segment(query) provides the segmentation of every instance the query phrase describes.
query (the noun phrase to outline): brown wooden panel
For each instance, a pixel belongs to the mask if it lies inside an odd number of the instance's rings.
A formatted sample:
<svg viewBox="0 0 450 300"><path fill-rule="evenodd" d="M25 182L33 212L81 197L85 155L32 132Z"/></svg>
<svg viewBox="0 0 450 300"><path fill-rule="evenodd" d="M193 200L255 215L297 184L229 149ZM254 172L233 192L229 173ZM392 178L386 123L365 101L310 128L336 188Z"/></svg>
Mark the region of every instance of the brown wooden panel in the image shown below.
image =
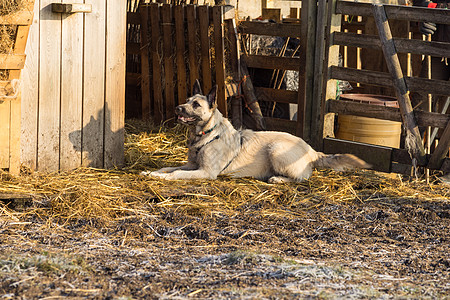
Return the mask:
<svg viewBox="0 0 450 300"><path fill-rule="evenodd" d="M213 24L214 34L215 62L215 66L217 90L217 100L218 108L226 118L228 114L227 111L227 104L225 94L225 74L224 47L225 49L224 42L223 15L223 10L222 6L213 6Z"/></svg>
<svg viewBox="0 0 450 300"><path fill-rule="evenodd" d="M450 24L450 20L448 10L423 8L408 6L388 5L384 5L388 19L407 20L405 21L419 22L428 21L440 24ZM347 1L338 1L337 3L336 12L340 14L368 16L373 16L372 5L371 3L366 3Z"/></svg>
<svg viewBox="0 0 450 300"><path fill-rule="evenodd" d="M142 117L145 121L150 118L151 110L150 72L149 53L148 28L149 6L140 6L140 18L142 22L141 25L140 35L141 41L139 45L139 52L141 60L141 75L140 79L141 91L141 101Z"/></svg>
<svg viewBox="0 0 450 300"><path fill-rule="evenodd" d="M202 87L205 94L209 92L212 87L211 69L210 54L209 24L209 6L202 5L198 7L197 13L198 13L199 28L200 42L200 51L202 79Z"/></svg>
<svg viewBox="0 0 450 300"><path fill-rule="evenodd" d="M239 23L238 28L239 33L252 34L272 36L283 37L300 37L301 31L301 24L294 24L272 23L262 22L248 21L244 21Z"/></svg>
<svg viewBox="0 0 450 300"><path fill-rule="evenodd" d="M176 5L174 8L175 32L176 46L176 54L177 76L177 86L178 104L182 104L186 102L188 88L187 87L187 77L185 61L185 33L184 10L185 6L180 5Z"/></svg>
<svg viewBox="0 0 450 300"><path fill-rule="evenodd" d="M198 66L197 45L197 37L196 14L196 5L187 5L186 9L187 27L188 50L189 66L189 73L190 85L188 89L189 92L192 93L192 88L194 83L196 79L200 79L199 74Z"/></svg>
<svg viewBox="0 0 450 300"><path fill-rule="evenodd" d="M290 70L299 70L300 64L300 58L295 58L283 57L273 56L251 55L246 55L242 57L246 60L246 62L248 67L257 68L269 69Z"/></svg>
<svg viewBox="0 0 450 300"><path fill-rule="evenodd" d="M291 133L291 134L295 135L296 131L297 122L295 121L288 120L284 119L274 118L265 117L264 120L266 124L266 129L270 131L279 131Z"/></svg>
<svg viewBox="0 0 450 300"><path fill-rule="evenodd" d="M268 88L260 87L255 87L255 91L257 94L262 93L263 93L274 102L285 103L297 104L298 98L298 92L285 90ZM261 100L265 100L266 98L265 97L260 99Z"/></svg>
<svg viewBox="0 0 450 300"><path fill-rule="evenodd" d="M163 48L164 74L164 82L165 88L164 92L165 106L165 110L166 120L174 118L175 101L174 96L174 67L172 54L173 44L173 29L174 25L172 22L172 5L168 4L164 4L161 9L162 17Z"/></svg>
<svg viewBox="0 0 450 300"><path fill-rule="evenodd" d="M140 43L131 42L127 42L126 49L127 54L133 54L137 55L141 53L141 47Z"/></svg>
<svg viewBox="0 0 450 300"><path fill-rule="evenodd" d="M161 77L162 75L161 64L158 44L161 36L160 27L160 7L158 3L151 3L150 6L151 34L150 50L152 58L153 93L154 109L154 120L156 124L159 124L163 119L162 87Z"/></svg>
<svg viewBox="0 0 450 300"><path fill-rule="evenodd" d="M139 12L127 12L127 23L129 24L140 25L141 23L141 16ZM141 8L147 8L148 10L148 5L142 5Z"/></svg>

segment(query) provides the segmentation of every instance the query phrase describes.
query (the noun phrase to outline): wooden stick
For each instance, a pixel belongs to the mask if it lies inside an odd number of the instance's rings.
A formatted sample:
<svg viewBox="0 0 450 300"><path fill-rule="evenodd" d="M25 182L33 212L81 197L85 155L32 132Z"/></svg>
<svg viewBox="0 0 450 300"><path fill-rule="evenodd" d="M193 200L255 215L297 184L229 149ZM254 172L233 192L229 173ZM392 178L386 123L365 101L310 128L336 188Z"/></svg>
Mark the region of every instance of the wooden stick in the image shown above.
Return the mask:
<svg viewBox="0 0 450 300"><path fill-rule="evenodd" d="M382 45L382 48L388 68L393 80L394 87L400 110L403 122L406 128L406 147L412 156L421 164L425 164L426 160L425 151L417 124L415 118L413 110L408 93L408 89L401 68L392 36L384 6L379 4L375 4L372 6L376 24Z"/></svg>

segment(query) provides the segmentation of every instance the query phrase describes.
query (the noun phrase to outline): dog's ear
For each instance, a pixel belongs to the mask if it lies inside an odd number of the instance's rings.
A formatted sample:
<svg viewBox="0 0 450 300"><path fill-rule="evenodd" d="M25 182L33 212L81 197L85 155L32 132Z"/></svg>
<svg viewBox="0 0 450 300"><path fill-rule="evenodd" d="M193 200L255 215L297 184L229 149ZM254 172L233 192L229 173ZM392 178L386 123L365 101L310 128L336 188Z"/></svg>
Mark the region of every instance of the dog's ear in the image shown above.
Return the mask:
<svg viewBox="0 0 450 300"><path fill-rule="evenodd" d="M198 95L196 94L203 95L202 89L201 88L200 83L198 79L197 78L193 86L193 90L192 95Z"/></svg>
<svg viewBox="0 0 450 300"><path fill-rule="evenodd" d="M209 104L209 107L212 108L216 106L217 87L217 83L211 90L206 97Z"/></svg>

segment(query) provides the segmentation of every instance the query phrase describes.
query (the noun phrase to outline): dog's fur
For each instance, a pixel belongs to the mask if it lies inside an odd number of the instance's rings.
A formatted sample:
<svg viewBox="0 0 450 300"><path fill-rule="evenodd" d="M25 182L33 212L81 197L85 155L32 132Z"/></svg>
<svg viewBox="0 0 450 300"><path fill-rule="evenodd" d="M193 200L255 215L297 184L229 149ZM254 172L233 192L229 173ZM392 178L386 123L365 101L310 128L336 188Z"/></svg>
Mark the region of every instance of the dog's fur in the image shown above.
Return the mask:
<svg viewBox="0 0 450 300"><path fill-rule="evenodd" d="M170 180L179 179L216 179L218 175L224 174L236 177L252 177L273 183L288 182L294 181L298 182L308 179L311 175L314 168L331 168L338 171L356 168L367 168L371 166L354 155L346 154L328 155L314 150L304 141L300 138L284 132L255 132L251 130L237 131L232 125L219 111L216 104L216 87L213 88L207 96L203 96L198 81L194 84L194 96L187 99L187 103L176 107L176 114L180 123L187 125L190 129L190 136L188 142L188 162L185 166L164 168L153 172L142 172L141 174Z"/></svg>

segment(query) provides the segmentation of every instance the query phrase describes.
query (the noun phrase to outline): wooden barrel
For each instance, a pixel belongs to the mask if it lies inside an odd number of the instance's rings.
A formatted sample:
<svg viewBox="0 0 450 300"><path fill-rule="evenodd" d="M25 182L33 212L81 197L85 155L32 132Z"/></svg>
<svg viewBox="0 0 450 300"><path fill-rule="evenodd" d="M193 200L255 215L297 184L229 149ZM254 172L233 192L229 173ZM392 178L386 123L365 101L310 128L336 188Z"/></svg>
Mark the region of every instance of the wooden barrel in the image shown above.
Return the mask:
<svg viewBox="0 0 450 300"><path fill-rule="evenodd" d="M360 142L396 148L399 148L400 144L401 128L401 122L397 122L393 121L371 118L349 115L343 115L339 114L338 119L338 126L336 136L337 138L347 140ZM362 94L344 94L339 97L342 100L392 107L399 107L396 98L386 96Z"/></svg>

